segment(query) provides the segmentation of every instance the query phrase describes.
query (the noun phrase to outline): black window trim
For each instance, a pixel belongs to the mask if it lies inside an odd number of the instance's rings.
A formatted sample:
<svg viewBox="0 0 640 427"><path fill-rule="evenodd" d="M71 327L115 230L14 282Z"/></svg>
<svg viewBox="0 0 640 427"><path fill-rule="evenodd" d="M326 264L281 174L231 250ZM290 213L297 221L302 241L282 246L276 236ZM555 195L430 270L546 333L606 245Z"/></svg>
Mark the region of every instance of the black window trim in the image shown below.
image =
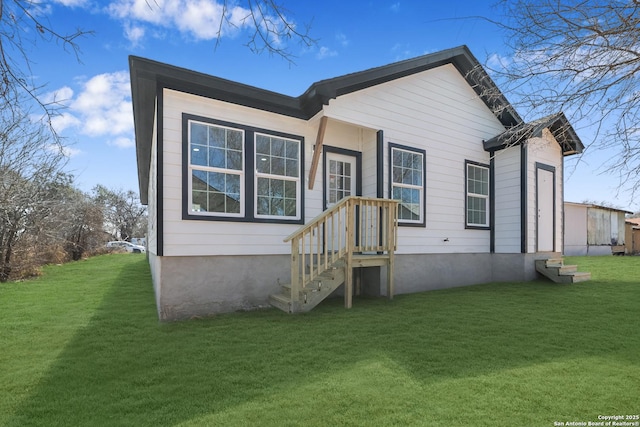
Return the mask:
<svg viewBox="0 0 640 427"><path fill-rule="evenodd" d="M427 172L426 169L426 150L390 142L389 141L388 158L388 191L389 199L393 199L393 148L420 154L422 155L423 178L422 185L422 221L418 222L407 222L399 218L398 221L398 226L405 227L418 227L422 228L426 227L426 202L427 198L426 177Z"/></svg>
<svg viewBox="0 0 640 427"><path fill-rule="evenodd" d="M304 224L305 201L304 168L305 141L303 136L240 124L182 112L182 220L237 222L295 224ZM191 213L189 207L190 198L188 181L189 177L189 143L188 134L190 121L194 121L241 130L244 132L244 199L244 216L240 217L205 215L199 215ZM255 133L257 133L299 141L300 145L300 189L299 218L294 219L288 218L279 219L274 217L264 218L255 216L255 190L254 186L255 168Z"/></svg>
<svg viewBox="0 0 640 427"><path fill-rule="evenodd" d="M493 213L491 210L491 200L492 196L491 189L491 169L490 165L470 160L465 160L464 171L464 219L465 229L486 230L491 230L491 221L493 217ZM487 196L487 225L477 225L469 224L468 219L468 198L469 194L468 189L468 166L471 165L487 169L489 182L488 183L489 194Z"/></svg>

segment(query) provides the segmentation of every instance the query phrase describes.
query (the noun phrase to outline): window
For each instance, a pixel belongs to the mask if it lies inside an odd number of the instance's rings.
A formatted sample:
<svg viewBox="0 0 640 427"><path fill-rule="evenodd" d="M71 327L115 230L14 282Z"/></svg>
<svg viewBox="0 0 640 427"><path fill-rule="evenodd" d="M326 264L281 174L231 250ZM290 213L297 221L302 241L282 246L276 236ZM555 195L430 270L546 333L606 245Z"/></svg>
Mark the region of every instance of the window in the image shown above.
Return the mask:
<svg viewBox="0 0 640 427"><path fill-rule="evenodd" d="M466 225L469 227L477 227L484 228L489 227L489 167L484 165L477 164L470 162L466 162Z"/></svg>
<svg viewBox="0 0 640 427"><path fill-rule="evenodd" d="M298 218L298 201L300 197L301 176L300 165L300 141L287 139L261 134L255 134L256 194L255 214L259 217L283 217Z"/></svg>
<svg viewBox="0 0 640 427"><path fill-rule="evenodd" d="M183 136L184 140L183 159L183 219L190 219L265 222L302 222L304 209L302 176L304 161L303 138L292 135L194 116L183 114Z"/></svg>
<svg viewBox="0 0 640 427"><path fill-rule="evenodd" d="M244 163L243 159L244 151L244 132L241 130L192 121L189 126L189 164L191 187L191 212L202 214L213 214L225 216L241 216L244 212Z"/></svg>
<svg viewBox="0 0 640 427"><path fill-rule="evenodd" d="M425 210L424 197L425 175L424 177L425 165L425 155L424 151L409 148L391 144L391 159L390 163L391 169L391 196L393 199L400 200L399 213L399 222L402 224L408 224L425 225L424 214Z"/></svg>

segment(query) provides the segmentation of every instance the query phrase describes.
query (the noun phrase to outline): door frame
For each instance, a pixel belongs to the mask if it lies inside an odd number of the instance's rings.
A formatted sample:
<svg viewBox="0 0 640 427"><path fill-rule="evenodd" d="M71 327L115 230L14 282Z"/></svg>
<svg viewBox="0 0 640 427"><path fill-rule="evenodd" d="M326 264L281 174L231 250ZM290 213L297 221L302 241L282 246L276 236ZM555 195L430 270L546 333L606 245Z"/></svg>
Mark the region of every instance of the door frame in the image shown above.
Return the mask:
<svg viewBox="0 0 640 427"><path fill-rule="evenodd" d="M327 210L327 153L339 154L346 156L354 157L356 161L356 196L362 196L362 153L358 151L324 145L323 148L323 189L322 193L323 201L323 211Z"/></svg>
<svg viewBox="0 0 640 427"><path fill-rule="evenodd" d="M539 177L539 172L542 171L550 172L552 175L552 187L553 185L552 199L552 252L556 252L557 246L556 238L557 218L557 210L556 201L557 197L556 174L556 168L553 166L537 162L535 163L536 200L536 207L535 211L536 225L536 252L540 252L540 224L539 215L541 203L541 199Z"/></svg>

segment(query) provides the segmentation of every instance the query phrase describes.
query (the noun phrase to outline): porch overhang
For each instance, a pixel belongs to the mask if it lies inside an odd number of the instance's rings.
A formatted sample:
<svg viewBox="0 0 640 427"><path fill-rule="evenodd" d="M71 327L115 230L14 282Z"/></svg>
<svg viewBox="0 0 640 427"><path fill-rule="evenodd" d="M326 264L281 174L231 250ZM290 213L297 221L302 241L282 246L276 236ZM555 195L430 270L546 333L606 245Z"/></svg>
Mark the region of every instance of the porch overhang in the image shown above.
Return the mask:
<svg viewBox="0 0 640 427"><path fill-rule="evenodd" d="M485 150L491 152L522 144L531 138L543 136L543 132L546 128L551 133L561 147L564 156L582 153L584 146L577 134L569 122L564 113L560 112L528 123L521 123L508 129L502 133L488 140L483 142Z"/></svg>

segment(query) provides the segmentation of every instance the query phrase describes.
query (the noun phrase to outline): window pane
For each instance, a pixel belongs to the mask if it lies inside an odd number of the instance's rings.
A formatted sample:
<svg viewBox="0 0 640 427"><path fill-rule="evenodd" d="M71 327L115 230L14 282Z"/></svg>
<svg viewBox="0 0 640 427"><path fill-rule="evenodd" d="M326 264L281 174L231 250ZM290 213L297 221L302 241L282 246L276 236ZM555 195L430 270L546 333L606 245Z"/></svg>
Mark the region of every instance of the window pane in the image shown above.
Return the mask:
<svg viewBox="0 0 640 427"><path fill-rule="evenodd" d="M228 129L227 132L227 148L231 150L242 151L243 147L243 143L242 139L243 133L240 131Z"/></svg>
<svg viewBox="0 0 640 427"><path fill-rule="evenodd" d="M488 225L487 207L487 203L488 199L480 197L468 196L467 199L467 220L468 224L475 225Z"/></svg>
<svg viewBox="0 0 640 427"><path fill-rule="evenodd" d="M286 139L256 134L256 171L258 175L256 189L256 211L257 215L280 216L297 216L298 208L300 169L300 142ZM278 177L287 177L290 179L279 179Z"/></svg>
<svg viewBox="0 0 640 427"><path fill-rule="evenodd" d="M207 212L208 210L207 196L207 192L197 191L193 191L192 196L192 210L198 212Z"/></svg>
<svg viewBox="0 0 640 427"><path fill-rule="evenodd" d="M192 210L196 212L240 213L241 193L241 179L240 175L215 172L209 172L198 170L192 170Z"/></svg>
<svg viewBox="0 0 640 427"><path fill-rule="evenodd" d="M273 156L284 157L285 155L285 141L281 139L275 138L271 138L271 155Z"/></svg>
<svg viewBox="0 0 640 427"><path fill-rule="evenodd" d="M191 145L191 165L207 166L207 155L208 151L206 146L200 145Z"/></svg>
<svg viewBox="0 0 640 427"><path fill-rule="evenodd" d="M276 157L272 157L271 160L271 169L270 173L276 175L285 175L285 167L284 158Z"/></svg>
<svg viewBox="0 0 640 427"><path fill-rule="evenodd" d="M228 150L227 152L226 167L229 169L238 170L242 170L242 152L234 150Z"/></svg>
<svg viewBox="0 0 640 427"><path fill-rule="evenodd" d="M226 129L219 127L213 126L209 126L209 145L213 147L224 148L226 147Z"/></svg>
<svg viewBox="0 0 640 427"><path fill-rule="evenodd" d="M263 197L259 196L257 199L257 214L260 215L269 215L270 209L269 201L270 201L269 197Z"/></svg>
<svg viewBox="0 0 640 427"><path fill-rule="evenodd" d="M207 190L208 187L207 182L207 173L203 171L194 171L192 177L192 186L193 190Z"/></svg>
<svg viewBox="0 0 640 427"><path fill-rule="evenodd" d="M195 144L207 146L207 126L202 124L192 122L190 125L190 140L191 144Z"/></svg>
<svg viewBox="0 0 640 427"><path fill-rule="evenodd" d="M402 151L396 149L392 149L392 165L395 166L402 166Z"/></svg>
<svg viewBox="0 0 640 427"><path fill-rule="evenodd" d="M256 153L270 155L270 149L269 138L263 135L256 135Z"/></svg>
<svg viewBox="0 0 640 427"><path fill-rule="evenodd" d="M292 181L285 181L285 192L284 194L286 198L295 200L297 191L296 184L296 182Z"/></svg>
<svg viewBox="0 0 640 427"><path fill-rule="evenodd" d="M226 168L225 154L225 150L218 148L209 148L209 165L207 165L211 167L222 168Z"/></svg>
<svg viewBox="0 0 640 427"><path fill-rule="evenodd" d="M299 143L295 141L286 141L286 157L290 159L298 159L299 155Z"/></svg>
<svg viewBox="0 0 640 427"><path fill-rule="evenodd" d="M257 155L256 162L256 170L260 173L270 173L270 166L269 159L267 156L261 155Z"/></svg>
<svg viewBox="0 0 640 427"><path fill-rule="evenodd" d="M391 178L392 182L392 198L401 201L399 209L399 218L403 220L414 221L420 221L423 215L424 207L422 196L424 189L424 155L420 153L392 147L392 165L391 170L392 174Z"/></svg>
<svg viewBox="0 0 640 427"><path fill-rule="evenodd" d="M285 165L285 172L286 176L294 177L298 177L299 175L298 167L298 163L297 159L287 159Z"/></svg>
<svg viewBox="0 0 640 427"><path fill-rule="evenodd" d="M295 216L297 215L297 211L296 200L294 199L285 199L285 216Z"/></svg>

